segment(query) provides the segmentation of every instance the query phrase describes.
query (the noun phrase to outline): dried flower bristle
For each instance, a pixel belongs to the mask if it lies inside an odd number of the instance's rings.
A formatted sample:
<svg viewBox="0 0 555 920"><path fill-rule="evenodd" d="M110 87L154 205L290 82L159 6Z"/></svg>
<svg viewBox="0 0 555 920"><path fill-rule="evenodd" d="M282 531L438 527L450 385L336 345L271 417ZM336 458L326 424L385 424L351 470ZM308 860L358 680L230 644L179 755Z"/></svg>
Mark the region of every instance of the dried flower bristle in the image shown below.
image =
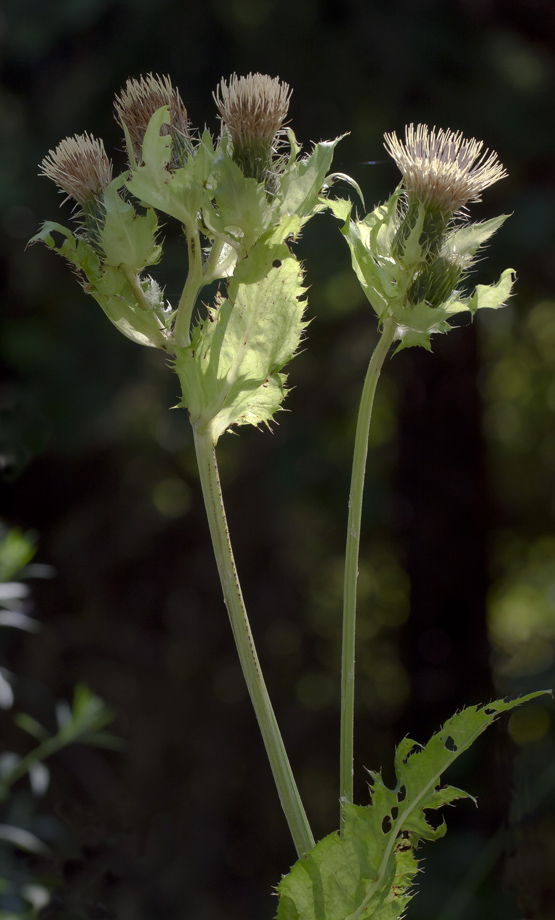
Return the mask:
<svg viewBox="0 0 555 920"><path fill-rule="evenodd" d="M409 197L413 197L426 206L439 208L443 212L453 214L458 211L468 202L478 201L484 189L508 175L494 152L482 151L483 142L475 139L466 140L460 132L456 133L450 130L429 130L427 126L420 124L415 127L411 124L405 128L405 144L393 133L385 134L385 147L396 163L403 176Z"/></svg>
<svg viewBox="0 0 555 920"><path fill-rule="evenodd" d="M170 125L163 125L162 134L171 132L174 137L183 141L186 148L190 149L189 122L186 109L178 90L172 86L169 76L162 76L149 74L145 77L127 79L126 88L114 99L115 117L119 124L127 127L137 163L141 161L141 152L145 133L152 115L163 106L170 106Z"/></svg>
<svg viewBox="0 0 555 920"><path fill-rule="evenodd" d="M222 80L214 96L215 101L222 119L236 147L245 148L252 144L266 144L271 146L282 129L288 112L291 95L290 86L279 79L257 73L240 78L234 73L228 81Z"/></svg>
<svg viewBox="0 0 555 920"><path fill-rule="evenodd" d="M112 166L105 151L103 141L86 133L63 139L55 149L50 151L41 163L41 174L51 179L69 196L85 207L98 200L112 179Z"/></svg>

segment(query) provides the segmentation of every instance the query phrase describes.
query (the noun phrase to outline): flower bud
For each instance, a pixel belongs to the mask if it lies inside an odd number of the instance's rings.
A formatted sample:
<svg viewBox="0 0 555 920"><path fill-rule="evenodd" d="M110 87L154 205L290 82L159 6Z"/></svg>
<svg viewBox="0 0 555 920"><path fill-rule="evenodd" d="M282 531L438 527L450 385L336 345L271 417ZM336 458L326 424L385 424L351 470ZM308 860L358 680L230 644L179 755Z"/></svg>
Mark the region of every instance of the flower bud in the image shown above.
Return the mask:
<svg viewBox="0 0 555 920"><path fill-rule="evenodd" d="M55 149L50 151L40 165L41 173L54 181L59 188L86 210L100 200L105 189L112 180L112 166L106 154L103 142L86 133L63 139Z"/></svg>
<svg viewBox="0 0 555 920"><path fill-rule="evenodd" d="M127 80L126 86L116 98L114 105L116 122L127 129L137 163L141 162L144 136L152 115L163 106L170 106L170 125L162 125L162 133L172 135L172 166L176 168L182 165L188 155L192 154L193 148L187 111L182 101L178 90L174 88L168 76L161 77L150 74L137 80L132 78Z"/></svg>
<svg viewBox="0 0 555 920"><path fill-rule="evenodd" d="M223 79L214 96L223 124L232 140L234 161L239 165L245 175L263 182L270 171L276 150L276 141L283 132L284 123L288 112L291 94L289 85L267 75L251 74L245 77L238 77L234 73L227 82Z"/></svg>
<svg viewBox="0 0 555 920"><path fill-rule="evenodd" d="M402 258L404 245L415 225L421 208L424 212L420 243L428 258L432 258L439 252L451 219L469 202L479 202L482 190L507 175L495 152L482 151L483 142L475 139L466 140L460 132L456 133L450 130L429 130L427 126L421 124L416 127L412 124L405 129L405 144L393 133L385 135L385 147L402 173L406 199L404 211L394 245L396 255Z"/></svg>
<svg viewBox="0 0 555 920"><path fill-rule="evenodd" d="M475 139L466 140L460 132L456 133L450 130L429 130L427 126L421 124L416 127L412 124L405 129L405 143L399 140L394 132L385 136L385 147L396 163L402 174L410 206L415 201L422 203L426 209L436 210L449 218L469 202L479 201L482 191L495 182L507 176L507 172L498 161L497 154L487 150L482 153L483 142Z"/></svg>

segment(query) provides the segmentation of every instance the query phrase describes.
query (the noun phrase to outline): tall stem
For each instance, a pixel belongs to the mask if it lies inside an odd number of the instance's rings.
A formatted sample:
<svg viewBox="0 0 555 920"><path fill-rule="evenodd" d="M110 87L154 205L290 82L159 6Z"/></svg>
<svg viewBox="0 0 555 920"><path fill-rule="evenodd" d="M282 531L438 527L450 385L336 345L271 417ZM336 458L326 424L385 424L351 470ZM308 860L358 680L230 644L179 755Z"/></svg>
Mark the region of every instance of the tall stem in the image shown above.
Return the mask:
<svg viewBox="0 0 555 920"><path fill-rule="evenodd" d="M210 427L201 431L194 429L195 446L203 494L218 571L243 673L259 725L280 799L298 855L303 856L315 843L300 797L262 674L241 590L230 540L220 483L215 450Z"/></svg>
<svg viewBox="0 0 555 920"><path fill-rule="evenodd" d="M357 423L354 451L349 506L344 581L344 598L342 644L341 703L340 778L340 804L353 802L354 705L355 661L356 604L362 506L370 424L376 387L383 364L394 338L397 324L388 318L383 324L381 336L371 358L364 383ZM343 812L341 808L341 824L343 828Z"/></svg>

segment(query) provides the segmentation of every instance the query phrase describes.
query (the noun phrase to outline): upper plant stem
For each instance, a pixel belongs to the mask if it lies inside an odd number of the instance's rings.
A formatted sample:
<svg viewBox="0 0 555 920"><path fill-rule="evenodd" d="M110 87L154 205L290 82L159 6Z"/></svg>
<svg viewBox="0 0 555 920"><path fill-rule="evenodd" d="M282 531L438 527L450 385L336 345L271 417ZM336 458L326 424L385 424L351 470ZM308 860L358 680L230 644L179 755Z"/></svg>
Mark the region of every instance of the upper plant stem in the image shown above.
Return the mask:
<svg viewBox="0 0 555 920"><path fill-rule="evenodd" d="M302 856L315 845L315 841L295 781L262 674L241 590L231 545L219 477L214 443L211 431L208 427L200 432L194 428L194 439L202 489L218 571L243 673L259 725L280 799L298 855Z"/></svg>
<svg viewBox="0 0 555 920"><path fill-rule="evenodd" d="M397 324L391 319L386 319L383 324L381 336L372 355L364 383L357 422L352 471L345 559L342 647L341 702L340 781L340 803L352 803L353 799L354 708L356 605L362 507L369 433L375 390L384 361L394 339ZM343 816L341 808L341 823L343 827Z"/></svg>
<svg viewBox="0 0 555 920"><path fill-rule="evenodd" d="M200 289L204 286L205 282L202 265L202 254L199 234L197 229L187 232L188 260L188 273L178 307L175 322L173 336L177 345L184 348L190 344L190 326L192 314Z"/></svg>

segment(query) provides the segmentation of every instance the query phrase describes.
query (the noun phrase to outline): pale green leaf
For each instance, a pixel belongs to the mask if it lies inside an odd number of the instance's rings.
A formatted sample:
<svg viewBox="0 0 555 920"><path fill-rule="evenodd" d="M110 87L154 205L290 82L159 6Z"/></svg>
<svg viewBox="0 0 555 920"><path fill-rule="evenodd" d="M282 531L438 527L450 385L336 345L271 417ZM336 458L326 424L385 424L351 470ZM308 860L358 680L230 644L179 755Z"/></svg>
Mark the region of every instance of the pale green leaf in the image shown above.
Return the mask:
<svg viewBox="0 0 555 920"><path fill-rule="evenodd" d="M365 206L364 196L360 187L356 180L347 174L340 172L335 172L335 173L328 175L325 180L323 188L328 189L337 181L342 181L351 186L357 193L364 208ZM327 198L326 203L327 205Z"/></svg>
<svg viewBox="0 0 555 920"><path fill-rule="evenodd" d="M168 168L171 158L171 135L160 135L161 127L170 123L169 106L165 106L156 111L151 118L145 134L142 150L143 164L132 169L131 178L126 181L126 185L138 200L179 220L193 233L196 227L196 219L206 193L202 183L210 156L207 142L201 145L201 161L195 171L195 161L192 157L186 165L172 172Z"/></svg>
<svg viewBox="0 0 555 920"><path fill-rule="evenodd" d="M352 202L348 199L326 199L327 207L331 210L335 217L345 223L348 222L352 211Z"/></svg>
<svg viewBox="0 0 555 920"><path fill-rule="evenodd" d="M509 215L499 215L501 216L482 222L465 224L449 234L442 248L442 254L456 257L458 264L466 266L472 263L477 252L505 222Z"/></svg>
<svg viewBox="0 0 555 920"><path fill-rule="evenodd" d="M134 293L122 272L112 266L108 266L101 277L93 284L85 285L85 290L93 296L112 323L128 338L138 344L165 349L169 347L168 339L164 329L164 323L154 308L144 308L138 304ZM142 283L137 279L148 303L149 279Z"/></svg>
<svg viewBox="0 0 555 920"><path fill-rule="evenodd" d="M148 307L144 309L139 303L123 272L109 264L103 271L97 252L85 240L75 237L66 227L49 221L30 242L42 241L64 257L87 279L82 282L84 290L96 300L112 323L129 339L141 345L168 349L168 340L165 330L171 319L171 314L165 312L160 290L150 277L142 281L137 277L137 285L141 287ZM60 247L56 243L52 233L60 233L64 238Z"/></svg>
<svg viewBox="0 0 555 920"><path fill-rule="evenodd" d="M297 219L287 219L273 234L269 234L252 248L247 258L240 262L228 286L227 297L219 297L207 318L193 329L191 346L177 350L176 367L184 393L183 405L188 408L192 424L199 427L211 426L215 441L231 425L267 423L279 407L285 394L284 379L280 371L296 351L305 324L302 319L305 304L300 299L305 291L299 264L279 237L292 229Z"/></svg>
<svg viewBox="0 0 555 920"><path fill-rule="evenodd" d="M216 210L212 212L210 219L210 228L226 238L234 239L243 253L247 252L264 233L272 218L272 208L266 197L264 186L253 178L246 178L241 169L226 152L222 151L215 163L214 170L217 181L214 191Z"/></svg>
<svg viewBox="0 0 555 920"><path fill-rule="evenodd" d="M513 269L506 269L502 274L499 280L496 284L488 285L477 285L474 294L468 304L468 308L473 315L479 309L488 308L495 309L504 306L507 300L511 295L516 276Z"/></svg>
<svg viewBox="0 0 555 920"><path fill-rule="evenodd" d="M322 142L315 145L313 152L307 157L289 164L281 177L279 196L281 202L279 210L280 215L296 215L302 219L308 219L320 204L320 194L333 158L334 148L341 139L340 137L332 141Z"/></svg>
<svg viewBox="0 0 555 920"><path fill-rule="evenodd" d="M437 827L431 825L426 814L468 794L451 786L440 787L442 774L501 713L540 695L533 693L513 701L498 701L483 707L470 707L450 718L422 749L409 738L400 743L395 756L396 786L392 789L386 786L380 773L371 773L369 806L357 806L346 803L343 807L344 827L343 834L330 834L298 861L276 887L279 897L278 920L399 920L410 898L418 866L414 853L420 842L440 838L447 829L444 821Z"/></svg>
<svg viewBox="0 0 555 920"><path fill-rule="evenodd" d="M207 128L202 135L200 143L195 153L193 171L195 182L200 186L205 186L210 177L215 157L215 151L212 136Z"/></svg>
<svg viewBox="0 0 555 920"><path fill-rule="evenodd" d="M39 232L30 240L30 244L40 241L65 258L79 271L83 271L90 282L101 276L100 258L94 248L82 238L74 236L69 229L59 223L48 221L43 224ZM60 246L56 242L53 233L60 233L64 238Z"/></svg>
<svg viewBox="0 0 555 920"><path fill-rule="evenodd" d="M123 200L119 193L124 179L120 177L113 180L104 192L105 222L99 233L101 245L106 255L105 264L116 267L123 265L132 273L139 273L148 265L154 264L160 259L161 247L156 240L158 224L155 212L149 207L146 215L138 215L130 203Z"/></svg>

